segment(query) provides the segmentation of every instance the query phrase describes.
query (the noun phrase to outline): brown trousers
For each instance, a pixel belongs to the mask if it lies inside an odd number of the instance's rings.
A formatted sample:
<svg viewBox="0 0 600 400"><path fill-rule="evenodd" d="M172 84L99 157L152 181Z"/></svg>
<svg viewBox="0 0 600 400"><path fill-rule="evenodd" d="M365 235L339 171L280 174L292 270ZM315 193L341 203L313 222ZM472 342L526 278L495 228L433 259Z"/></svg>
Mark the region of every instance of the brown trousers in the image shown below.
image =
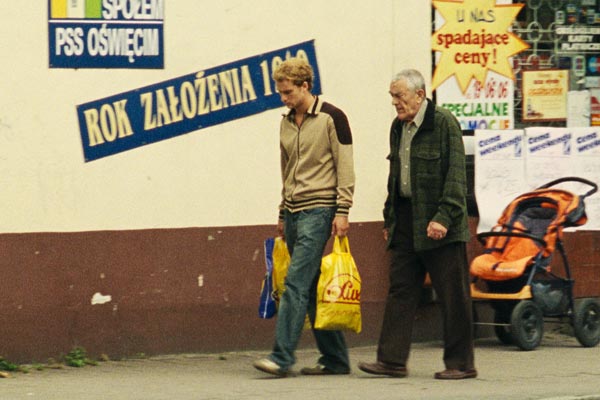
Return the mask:
<svg viewBox="0 0 600 400"><path fill-rule="evenodd" d="M377 351L377 359L388 364L406 366L409 356L414 321L426 273L430 275L431 281L440 302L443 319L444 337L444 358L445 368L465 370L474 368L474 360L472 303L470 297L468 264L466 254L466 244L462 242L451 243L432 250L418 252L414 251L412 231L412 209L410 200L402 198L396 206L397 224L391 247L390 286L386 303L382 328Z"/></svg>

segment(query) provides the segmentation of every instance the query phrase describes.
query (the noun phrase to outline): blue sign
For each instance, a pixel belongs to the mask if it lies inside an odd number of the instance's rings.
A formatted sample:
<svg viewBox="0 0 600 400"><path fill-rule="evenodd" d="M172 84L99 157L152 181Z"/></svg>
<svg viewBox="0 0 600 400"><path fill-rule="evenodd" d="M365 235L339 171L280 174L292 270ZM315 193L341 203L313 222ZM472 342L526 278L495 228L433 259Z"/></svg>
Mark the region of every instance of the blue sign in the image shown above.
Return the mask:
<svg viewBox="0 0 600 400"><path fill-rule="evenodd" d="M49 68L149 68L160 69L164 67L164 44L163 35L164 13L164 0L49 0Z"/></svg>
<svg viewBox="0 0 600 400"><path fill-rule="evenodd" d="M282 106L271 77L273 69L286 59L296 57L306 59L314 70L313 94L321 94L321 88L313 40L296 45L205 70L198 71L184 76L77 106L77 111L85 161L87 162L212 126Z"/></svg>

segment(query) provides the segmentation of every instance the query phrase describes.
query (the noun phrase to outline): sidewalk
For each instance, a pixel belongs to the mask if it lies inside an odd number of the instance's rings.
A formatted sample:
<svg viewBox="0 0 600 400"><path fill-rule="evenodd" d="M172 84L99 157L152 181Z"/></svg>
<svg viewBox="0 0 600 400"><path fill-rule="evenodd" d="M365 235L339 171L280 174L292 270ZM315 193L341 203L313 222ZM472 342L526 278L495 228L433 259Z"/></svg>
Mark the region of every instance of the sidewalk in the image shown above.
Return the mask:
<svg viewBox="0 0 600 400"><path fill-rule="evenodd" d="M102 362L97 367L72 368L68 367L58 370L33 371L28 374L13 373L10 378L0 380L0 400L157 400L284 399L288 400L323 399L377 399L486 400L503 399L600 400L600 347L584 348L572 337L554 333L545 335L541 346L534 351L524 352L514 347L501 345L495 338L479 339L476 343L476 362L479 378L461 381L440 381L432 379L434 372L443 369L441 343L418 343L413 346L408 378L391 378L366 375L355 367L359 360L373 361L376 347L350 348L353 370L352 375L319 377L297 376L283 379L273 378L252 368L252 360L264 356L267 352L242 352L218 354L191 354L164 356L135 360ZM299 350L297 369L314 364L317 354L314 349Z"/></svg>

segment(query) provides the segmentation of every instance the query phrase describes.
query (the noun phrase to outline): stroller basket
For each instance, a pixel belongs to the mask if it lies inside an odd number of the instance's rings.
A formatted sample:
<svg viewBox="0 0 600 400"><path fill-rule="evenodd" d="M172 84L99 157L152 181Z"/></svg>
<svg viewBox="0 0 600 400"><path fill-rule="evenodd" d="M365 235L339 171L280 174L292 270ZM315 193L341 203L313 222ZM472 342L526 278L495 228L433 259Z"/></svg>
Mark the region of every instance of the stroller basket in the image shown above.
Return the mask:
<svg viewBox="0 0 600 400"><path fill-rule="evenodd" d="M569 303L569 297L573 281L571 280L564 280L554 279L556 280L535 281L531 283L533 298L534 302L539 306L545 316L562 315L568 311Z"/></svg>

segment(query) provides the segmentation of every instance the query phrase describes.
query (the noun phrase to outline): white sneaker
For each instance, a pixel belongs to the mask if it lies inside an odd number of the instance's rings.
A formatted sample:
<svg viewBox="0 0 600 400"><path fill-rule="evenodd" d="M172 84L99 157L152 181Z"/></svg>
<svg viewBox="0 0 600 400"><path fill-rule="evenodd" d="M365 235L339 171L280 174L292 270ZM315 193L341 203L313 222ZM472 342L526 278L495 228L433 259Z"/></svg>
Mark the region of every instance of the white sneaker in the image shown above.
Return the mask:
<svg viewBox="0 0 600 400"><path fill-rule="evenodd" d="M259 370L267 373L281 377L287 376L287 372L283 371L281 367L270 359L264 358L265 359L256 360L253 364L254 367Z"/></svg>

